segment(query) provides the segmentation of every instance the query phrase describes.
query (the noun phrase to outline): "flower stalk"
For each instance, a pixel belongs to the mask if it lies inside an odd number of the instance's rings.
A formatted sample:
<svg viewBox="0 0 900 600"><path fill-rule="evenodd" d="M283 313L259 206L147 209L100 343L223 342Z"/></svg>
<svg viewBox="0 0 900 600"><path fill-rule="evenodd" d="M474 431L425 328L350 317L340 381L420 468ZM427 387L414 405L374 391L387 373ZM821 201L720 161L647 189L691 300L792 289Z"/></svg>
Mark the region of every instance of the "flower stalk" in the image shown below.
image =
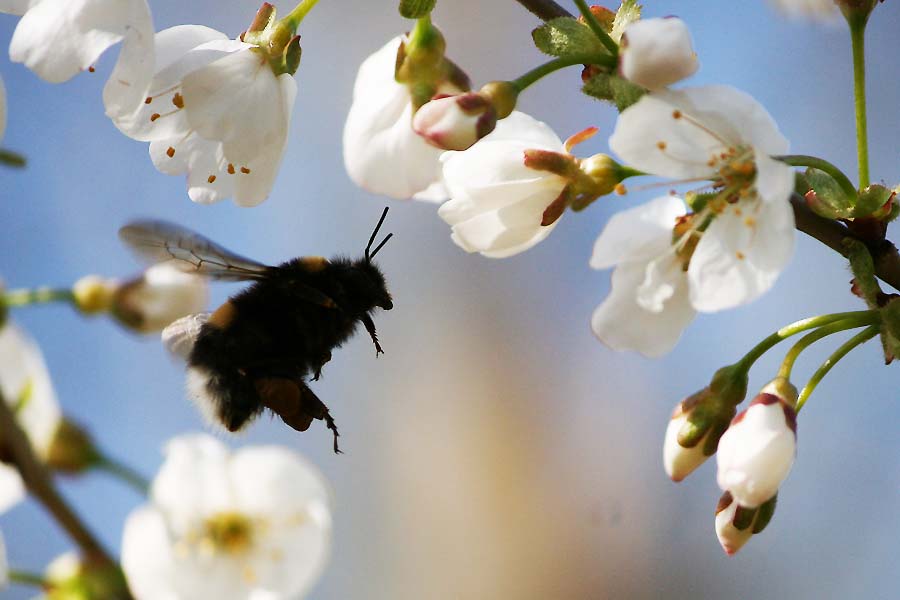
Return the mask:
<svg viewBox="0 0 900 600"><path fill-rule="evenodd" d="M99 452L92 466L117 478L131 487L140 494L144 496L149 495L150 483L145 477L129 466L115 459L100 453Z"/></svg>
<svg viewBox="0 0 900 600"><path fill-rule="evenodd" d="M37 304L41 304L57 302L63 302L74 303L75 299L74 292L70 289L60 289L45 287L30 289L18 289L10 291L0 295L0 304L9 307L19 307Z"/></svg>
<svg viewBox="0 0 900 600"><path fill-rule="evenodd" d="M8 578L11 583L36 587L47 589L50 585L50 584L45 577L39 574L27 571L16 569L8 569Z"/></svg>
<svg viewBox="0 0 900 600"><path fill-rule="evenodd" d="M867 129L867 114L865 80L865 31L868 18L859 16L848 16L847 21L850 28L853 69L854 102L856 123L859 184L861 189L869 186L869 169Z"/></svg>
<svg viewBox="0 0 900 600"><path fill-rule="evenodd" d="M849 198L856 198L858 194L858 190L849 179L838 167L827 161L817 157L805 155L785 155L772 157L791 166L801 166L812 167L828 174L839 184L841 188ZM860 189L867 187L868 181L864 184L860 182Z"/></svg>
<svg viewBox="0 0 900 600"><path fill-rule="evenodd" d="M551 73L566 67L577 65L586 65L591 64L604 66L610 68L614 68L616 64L616 59L610 55L602 54L586 54L584 55L576 55L561 57L547 62L529 71L510 82L519 92L521 92L542 78Z"/></svg>
<svg viewBox="0 0 900 600"><path fill-rule="evenodd" d="M318 2L318 0L301 0L293 10L280 21L293 32L295 31L299 25L306 16Z"/></svg>
<svg viewBox="0 0 900 600"><path fill-rule="evenodd" d="M822 326L801 338L787 353L777 375L786 379L790 379L793 366L797 358L804 350L817 341L836 333L869 325L870 326L880 321L879 315L873 311L872 313L835 321L827 325Z"/></svg>
<svg viewBox="0 0 900 600"><path fill-rule="evenodd" d="M819 383L837 362L838 362L851 351L858 346L878 335L879 331L879 327L874 324L856 335L840 346L816 371L800 393L796 405L796 411L799 412Z"/></svg>
<svg viewBox="0 0 900 600"><path fill-rule="evenodd" d="M619 46L610 36L596 18L585 0L575 0L575 3L586 23L598 39L610 53L613 60L618 54L619 50Z"/></svg>

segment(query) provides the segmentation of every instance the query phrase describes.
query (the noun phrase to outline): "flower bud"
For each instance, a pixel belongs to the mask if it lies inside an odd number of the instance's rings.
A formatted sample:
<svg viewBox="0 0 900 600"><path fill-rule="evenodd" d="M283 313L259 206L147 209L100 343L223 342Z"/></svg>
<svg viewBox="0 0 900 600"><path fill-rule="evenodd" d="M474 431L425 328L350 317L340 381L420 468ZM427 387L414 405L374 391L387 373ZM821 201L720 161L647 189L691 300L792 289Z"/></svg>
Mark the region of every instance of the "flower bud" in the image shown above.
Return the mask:
<svg viewBox="0 0 900 600"><path fill-rule="evenodd" d="M75 304L79 311L85 314L94 314L110 310L117 287L115 280L104 279L96 275L88 275L78 280L74 285L72 290L75 300Z"/></svg>
<svg viewBox="0 0 900 600"><path fill-rule="evenodd" d="M715 374L709 386L682 401L675 409L666 431L663 450L664 468L671 479L676 482L681 481L715 453L721 437L735 413L735 406L741 402L746 392L747 380L746 371L732 367L724 367Z"/></svg>
<svg viewBox="0 0 900 600"><path fill-rule="evenodd" d="M203 310L207 302L207 285L202 278L182 272L169 265L159 264L147 269L141 277L122 284L116 291L111 309L114 315L124 326L142 333L159 331L177 319Z"/></svg>
<svg viewBox="0 0 900 600"><path fill-rule="evenodd" d="M797 397L796 388L785 379L779 377L768 384L746 409L736 416L719 442L717 459L718 463L717 481L721 489L729 492L741 506L752 508L760 506L775 495L781 483L791 469L796 451L796 413L794 408Z"/></svg>
<svg viewBox="0 0 900 600"><path fill-rule="evenodd" d="M467 149L480 139L494 130L497 122L497 113L489 98L479 92L469 92L456 95L437 95L417 111L413 120L413 130L432 145L445 149L461 151Z"/></svg>
<svg viewBox="0 0 900 600"><path fill-rule="evenodd" d="M724 551L730 556L734 555L753 535L761 532L769 522L774 513L777 499L777 494L757 508L745 508L735 501L731 493L726 491L721 497L716 508L715 525L717 537Z"/></svg>
<svg viewBox="0 0 900 600"><path fill-rule="evenodd" d="M658 90L687 77L696 72L698 65L697 57L693 50L689 31L685 23L680 19L672 17L639 20L626 27L621 39L619 70L622 77L649 90Z"/></svg>
<svg viewBox="0 0 900 600"><path fill-rule="evenodd" d="M80 473L87 470L95 464L99 456L98 452L90 435L82 428L68 419L64 417L60 422L50 444L46 459L47 464L54 470L70 474Z"/></svg>
<svg viewBox="0 0 900 600"><path fill-rule="evenodd" d="M109 599L113 600L130 598L126 581L119 567L115 563L102 562L79 556L72 551L56 557L45 570L46 592L43 597L47 600L76 600Z"/></svg>

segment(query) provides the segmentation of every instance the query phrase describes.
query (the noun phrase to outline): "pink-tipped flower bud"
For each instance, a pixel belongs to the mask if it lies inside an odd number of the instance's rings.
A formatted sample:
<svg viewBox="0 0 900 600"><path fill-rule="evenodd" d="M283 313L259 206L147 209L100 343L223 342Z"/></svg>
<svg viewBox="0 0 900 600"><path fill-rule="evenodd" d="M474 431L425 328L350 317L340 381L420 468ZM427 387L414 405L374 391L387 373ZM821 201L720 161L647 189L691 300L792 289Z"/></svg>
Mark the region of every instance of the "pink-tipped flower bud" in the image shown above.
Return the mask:
<svg viewBox="0 0 900 600"><path fill-rule="evenodd" d="M626 28L621 38L619 72L625 79L650 90L658 90L687 77L693 74L698 69L698 61L692 46L690 34L683 20L673 17L638 20Z"/></svg>
<svg viewBox="0 0 900 600"><path fill-rule="evenodd" d="M768 525L774 513L777 499L777 494L757 508L745 508L735 501L731 493L726 491L721 497L716 508L715 527L717 537L724 551L730 556L738 552L752 536L760 532Z"/></svg>
<svg viewBox="0 0 900 600"><path fill-rule="evenodd" d="M780 485L791 469L796 453L796 413L794 408L797 397L796 388L783 378L776 378L762 390L746 409L736 416L719 441L717 458L718 464L717 480L720 488L729 492L742 507L752 508L760 506L776 494Z"/></svg>
<svg viewBox="0 0 900 600"><path fill-rule="evenodd" d="M480 139L494 130L497 122L497 114L493 105L487 97L477 92L469 92L456 95L437 95L417 111L413 120L413 130L431 144L444 149L461 151L467 149Z"/></svg>

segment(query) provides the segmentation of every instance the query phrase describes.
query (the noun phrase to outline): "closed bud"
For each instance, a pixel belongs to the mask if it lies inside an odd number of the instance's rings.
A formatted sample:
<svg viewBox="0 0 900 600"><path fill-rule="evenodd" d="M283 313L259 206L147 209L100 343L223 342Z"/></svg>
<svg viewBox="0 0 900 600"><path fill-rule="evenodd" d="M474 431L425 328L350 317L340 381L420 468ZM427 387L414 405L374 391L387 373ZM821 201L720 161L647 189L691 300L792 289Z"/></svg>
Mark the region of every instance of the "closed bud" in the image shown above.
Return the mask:
<svg viewBox="0 0 900 600"><path fill-rule="evenodd" d="M777 494L758 508L745 508L735 501L731 493L726 491L720 499L716 509L715 526L717 537L724 551L730 556L738 552L752 536L762 531L769 522L774 513L777 499Z"/></svg>
<svg viewBox="0 0 900 600"><path fill-rule="evenodd" d="M49 564L45 572L46 588L45 595L41 597L47 600L126 600L131 598L124 576L116 564L82 557L70 552L57 557Z"/></svg>
<svg viewBox="0 0 900 600"><path fill-rule="evenodd" d="M105 279L95 275L88 275L78 280L72 288L75 304L79 311L85 314L95 314L110 310L118 284L113 280Z"/></svg>
<svg viewBox="0 0 900 600"><path fill-rule="evenodd" d="M797 397L796 389L787 379L779 377L764 387L745 410L736 416L719 442L717 459L718 463L717 481L720 487L731 494L741 506L752 508L758 507L773 497L792 466L796 452L796 418L795 405Z"/></svg>
<svg viewBox="0 0 900 600"><path fill-rule="evenodd" d="M207 301L207 286L203 278L182 272L167 264L160 264L149 268L139 277L123 284L116 290L111 310L120 323L129 328L142 333L146 333L160 331L175 320L193 313L201 312L205 308Z"/></svg>
<svg viewBox="0 0 900 600"><path fill-rule="evenodd" d="M693 74L698 68L698 62L692 46L690 34L683 20L673 17L638 20L626 28L621 38L619 70L622 77L649 90L658 90L687 77Z"/></svg>
<svg viewBox="0 0 900 600"><path fill-rule="evenodd" d="M413 130L431 144L442 149L462 151L467 149L480 139L494 130L497 122L497 112L490 99L480 92L468 92L456 95L437 95L417 111L413 120Z"/></svg>
<svg viewBox="0 0 900 600"><path fill-rule="evenodd" d="M747 376L745 371L732 367L724 367L715 374L709 386L682 401L675 409L666 431L663 450L664 468L671 479L677 482L682 480L715 453L720 440L735 412L735 406L742 401L746 391Z"/></svg>
<svg viewBox="0 0 900 600"><path fill-rule="evenodd" d="M64 417L60 422L50 444L46 460L47 464L54 470L70 474L80 473L89 469L97 462L99 455L91 437L84 429Z"/></svg>

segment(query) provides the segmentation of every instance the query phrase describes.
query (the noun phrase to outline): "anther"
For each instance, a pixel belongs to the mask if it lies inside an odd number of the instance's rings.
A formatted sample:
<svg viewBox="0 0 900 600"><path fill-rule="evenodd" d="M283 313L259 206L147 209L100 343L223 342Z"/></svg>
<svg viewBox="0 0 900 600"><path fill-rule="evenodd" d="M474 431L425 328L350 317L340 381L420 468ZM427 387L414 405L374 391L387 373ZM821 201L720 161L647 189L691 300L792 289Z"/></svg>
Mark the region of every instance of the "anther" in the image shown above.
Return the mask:
<svg viewBox="0 0 900 600"><path fill-rule="evenodd" d="M745 255L742 252L738 251L735 254L735 255L738 260L743 260L745 259Z"/></svg>
<svg viewBox="0 0 900 600"><path fill-rule="evenodd" d="M153 100L153 96L149 96L145 99L144 103L147 104L151 104Z"/></svg>
<svg viewBox="0 0 900 600"><path fill-rule="evenodd" d="M167 150L166 153L169 158L172 158L175 154L175 148L170 146Z"/></svg>
<svg viewBox="0 0 900 600"><path fill-rule="evenodd" d="M180 109L184 107L184 101L183 97L180 93L176 93L172 98L172 102L176 107Z"/></svg>
<svg viewBox="0 0 900 600"><path fill-rule="evenodd" d="M623 183L619 183L615 186L614 190L616 194L621 196L627 194L627 190L625 185Z"/></svg>
<svg viewBox="0 0 900 600"><path fill-rule="evenodd" d="M682 116L682 112L679 110L674 110L672 114L672 117L675 119L680 119Z"/></svg>
<svg viewBox="0 0 900 600"><path fill-rule="evenodd" d="M241 167L240 169L241 173L245 174L249 174L251 172L249 168L245 167Z"/></svg>
<svg viewBox="0 0 900 600"><path fill-rule="evenodd" d="M227 166L227 170L228 174L232 174L232 176L235 172L235 169L233 164L229 163Z"/></svg>
<svg viewBox="0 0 900 600"><path fill-rule="evenodd" d="M214 175L209 175L207 182L211 184L215 182L216 178L216 176Z"/></svg>
<svg viewBox="0 0 900 600"><path fill-rule="evenodd" d="M664 151L666 150L667 146L666 142L664 141L658 141L656 145L659 150Z"/></svg>
<svg viewBox="0 0 900 600"><path fill-rule="evenodd" d="M95 72L95 68L93 66L89 66L88 70L90 73L94 73Z"/></svg>
<svg viewBox="0 0 900 600"><path fill-rule="evenodd" d="M153 122L154 122L162 116L158 113L153 113L150 117L150 121Z"/></svg>

